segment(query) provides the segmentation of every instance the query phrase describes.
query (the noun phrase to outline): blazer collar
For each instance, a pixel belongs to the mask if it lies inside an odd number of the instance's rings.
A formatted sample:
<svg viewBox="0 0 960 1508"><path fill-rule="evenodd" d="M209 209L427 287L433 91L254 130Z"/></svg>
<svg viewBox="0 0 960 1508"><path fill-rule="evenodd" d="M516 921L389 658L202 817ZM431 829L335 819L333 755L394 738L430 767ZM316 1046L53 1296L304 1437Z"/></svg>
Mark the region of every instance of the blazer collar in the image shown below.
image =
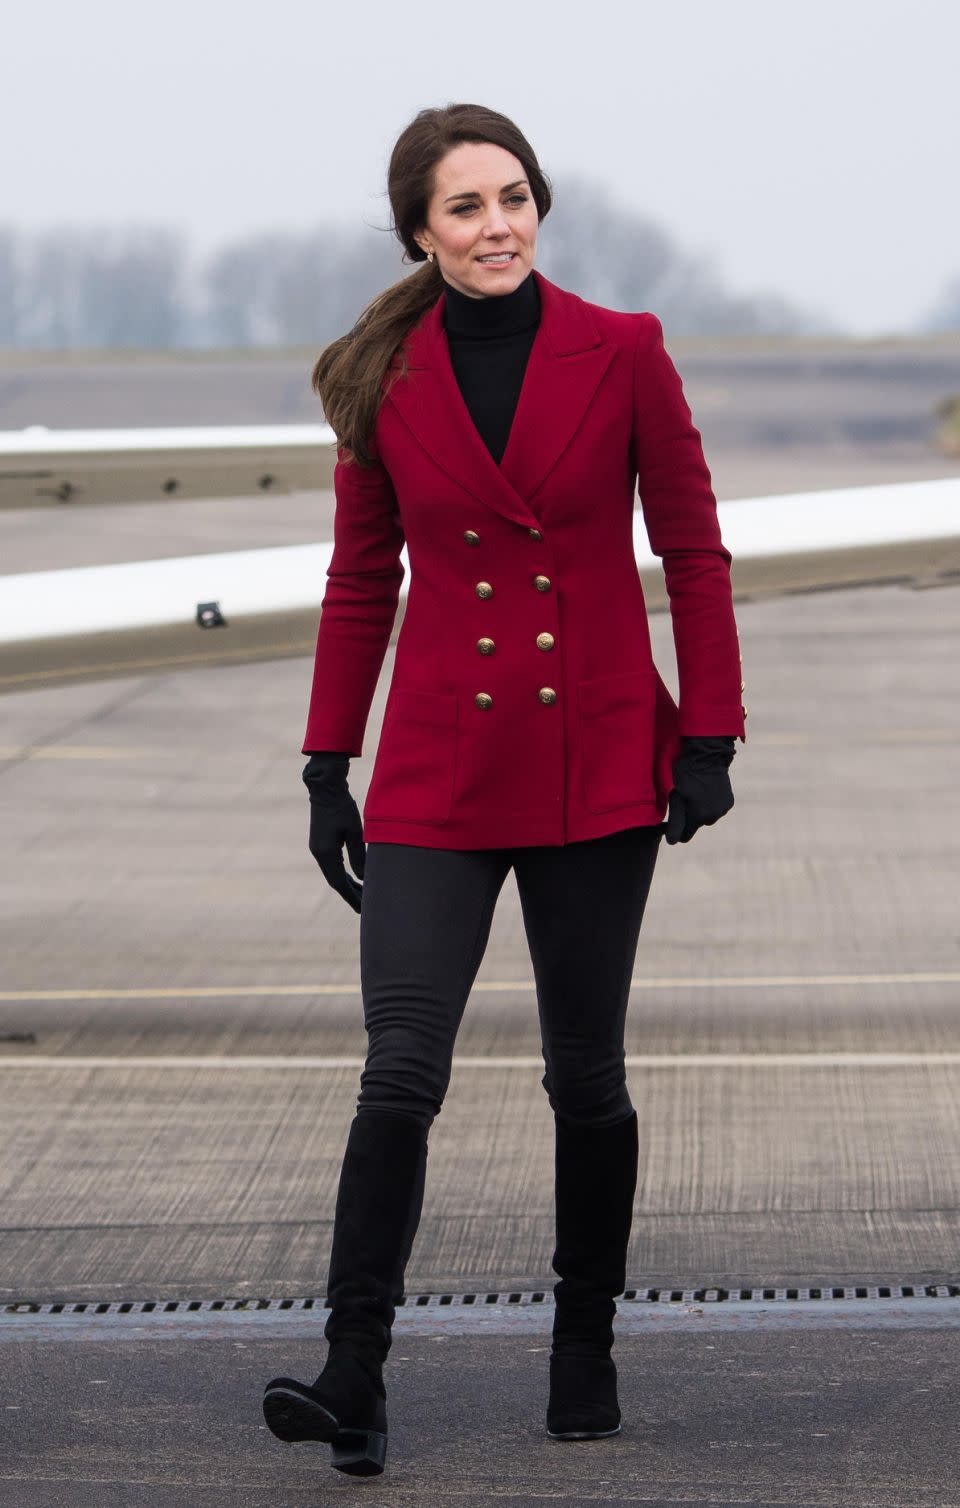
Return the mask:
<svg viewBox="0 0 960 1508"><path fill-rule="evenodd" d="M397 378L392 374L401 364L395 355L383 384L386 397L432 460L481 502L515 522L530 526L539 523L530 502L571 440L616 350L614 342L603 340L584 300L555 284L534 268L541 298L541 318L526 365L521 391L502 461L498 466L473 422L453 370L442 316L447 295L443 293L408 334L404 344L409 376Z"/></svg>

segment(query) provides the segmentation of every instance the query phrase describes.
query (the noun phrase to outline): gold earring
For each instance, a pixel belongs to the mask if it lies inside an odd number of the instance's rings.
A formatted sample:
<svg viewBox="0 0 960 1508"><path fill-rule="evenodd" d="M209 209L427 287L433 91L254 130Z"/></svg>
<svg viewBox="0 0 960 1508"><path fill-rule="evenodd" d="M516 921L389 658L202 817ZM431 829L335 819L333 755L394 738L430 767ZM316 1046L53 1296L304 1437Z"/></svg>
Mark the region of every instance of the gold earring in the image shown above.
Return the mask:
<svg viewBox="0 0 960 1508"><path fill-rule="evenodd" d="M432 264L434 257L434 253L432 249L428 251L428 259Z"/></svg>

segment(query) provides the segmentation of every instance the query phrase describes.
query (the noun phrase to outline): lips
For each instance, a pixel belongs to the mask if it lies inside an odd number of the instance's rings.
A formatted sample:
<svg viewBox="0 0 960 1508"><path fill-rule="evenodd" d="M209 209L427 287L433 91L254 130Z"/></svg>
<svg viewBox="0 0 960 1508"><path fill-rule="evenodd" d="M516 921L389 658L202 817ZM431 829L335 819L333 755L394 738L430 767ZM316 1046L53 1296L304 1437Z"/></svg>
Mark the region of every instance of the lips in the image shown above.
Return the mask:
<svg viewBox="0 0 960 1508"><path fill-rule="evenodd" d="M518 254L515 251L510 253L485 254L477 258L478 261L501 259L507 257L511 260L515 259Z"/></svg>

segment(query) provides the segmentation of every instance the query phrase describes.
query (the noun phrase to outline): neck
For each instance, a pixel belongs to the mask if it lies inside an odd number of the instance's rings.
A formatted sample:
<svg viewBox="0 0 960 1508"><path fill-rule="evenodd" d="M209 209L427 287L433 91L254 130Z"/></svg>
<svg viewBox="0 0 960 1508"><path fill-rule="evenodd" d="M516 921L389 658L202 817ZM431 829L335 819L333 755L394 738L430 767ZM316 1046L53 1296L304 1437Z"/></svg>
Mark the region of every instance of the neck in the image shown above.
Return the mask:
<svg viewBox="0 0 960 1508"><path fill-rule="evenodd" d="M442 278L445 296L444 324L448 334L479 337L511 334L537 324L540 317L540 295L532 269L522 282L509 293L471 297Z"/></svg>

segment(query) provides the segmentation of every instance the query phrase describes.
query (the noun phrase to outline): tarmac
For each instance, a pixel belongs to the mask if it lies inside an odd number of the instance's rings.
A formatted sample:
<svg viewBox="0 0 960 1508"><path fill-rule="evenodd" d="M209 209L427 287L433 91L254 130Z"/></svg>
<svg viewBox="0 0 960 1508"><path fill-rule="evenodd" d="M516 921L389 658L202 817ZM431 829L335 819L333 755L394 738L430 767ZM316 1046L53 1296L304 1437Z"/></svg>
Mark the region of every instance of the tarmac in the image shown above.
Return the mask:
<svg viewBox="0 0 960 1508"><path fill-rule="evenodd" d="M386 1371L391 1436L384 1476L359 1483L331 1471L327 1446L283 1446L260 1417L262 1383L280 1371L313 1377L324 1361L323 1302L336 1184L364 1052L355 913L326 886L307 849L307 803L299 778L310 659L203 668L8 695L2 699L3 971L0 983L0 1366L0 1504L23 1508L323 1503L540 1504L959 1505L956 1361L960 1305L960 934L957 913L960 584L945 581L802 593L736 603L750 717L731 770L736 807L687 845L662 845L640 940L627 1025L627 1079L640 1119L640 1167L625 1292L616 1321L623 1432L604 1441L554 1442L544 1434L552 1275L552 1118L543 1089L535 994L513 877L508 877L460 1033L450 1089L431 1132L426 1195ZM362 805L392 666L390 650L350 785ZM670 614L651 613L654 659L676 693ZM52 563L27 549L37 522L14 516L24 570ZM872 460L858 480L883 480Z"/></svg>
<svg viewBox="0 0 960 1508"><path fill-rule="evenodd" d="M508 878L460 1037L451 1088L433 1128L425 1209L408 1270L407 1295L544 1293L544 1304L498 1302L444 1330L436 1307L402 1306L389 1368L392 1430L387 1472L377 1485L341 1485L322 1448L285 1447L263 1432L258 1396L268 1376L322 1365L322 1303L336 1181L364 1049L357 967L357 916L323 882L308 853L298 745L310 664L303 660L174 674L7 697L2 795L5 838L2 1108L4 1214L0 1242L5 1431L0 1501L16 1504L298 1502L363 1491L380 1502L588 1501L888 1504L958 1503L954 1381L960 1130L956 892L957 589L891 587L801 595L737 607L752 713L732 770L737 805L721 824L660 855L640 943L628 1024L628 1081L641 1118L641 1165L628 1270L631 1289L913 1284L946 1286L944 1297L771 1300L760 1325L753 1303L670 1301L671 1323L643 1326L658 1300L621 1300L622 1435L566 1449L543 1434L550 1294L552 1121L542 1088L535 999L515 888ZM185 1319L11 1312L18 1304L255 1299L315 1299L315 1313L207 1315L202 1335ZM363 798L389 664L351 788ZM669 618L653 614L655 659L670 667ZM704 1336L707 1310L729 1327Z"/></svg>

